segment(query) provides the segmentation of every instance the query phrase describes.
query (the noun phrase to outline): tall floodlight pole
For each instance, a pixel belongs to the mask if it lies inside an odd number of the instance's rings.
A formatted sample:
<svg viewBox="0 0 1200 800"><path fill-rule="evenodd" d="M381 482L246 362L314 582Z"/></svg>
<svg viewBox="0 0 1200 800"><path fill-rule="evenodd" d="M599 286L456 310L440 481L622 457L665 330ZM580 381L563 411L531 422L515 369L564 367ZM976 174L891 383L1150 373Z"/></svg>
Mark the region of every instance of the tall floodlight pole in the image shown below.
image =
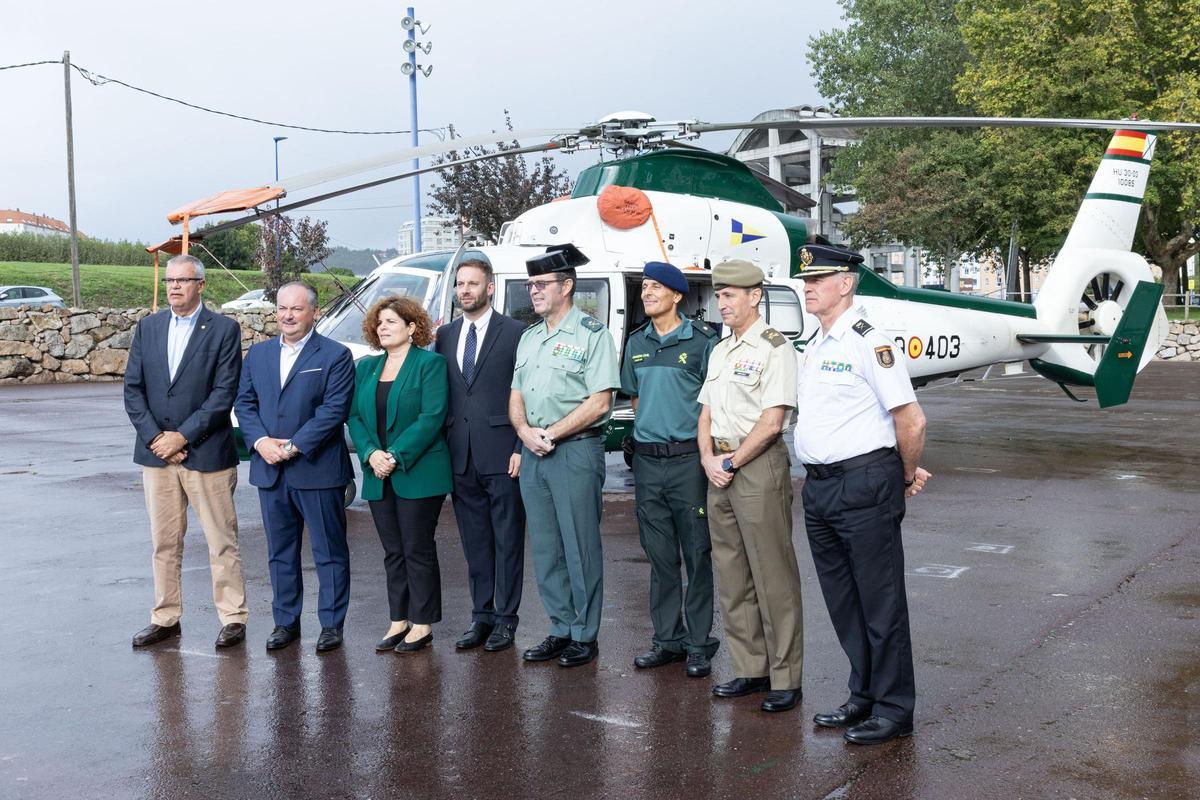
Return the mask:
<svg viewBox="0 0 1200 800"><path fill-rule="evenodd" d="M403 47L409 58L401 67L401 72L409 77L410 91L411 129L411 141L414 148L419 147L419 134L417 92L417 73L421 72L425 77L429 77L433 66L424 66L417 63L417 51L421 49L427 56L433 46L429 43L419 44L416 38L416 30L419 26L423 35L430 29L415 18L415 9L410 6L401 22L401 27L408 32ZM413 252L420 252L422 248L421 225L421 196L419 175L413 175L413 197L414 217ZM420 169L419 158L413 158L412 165L414 173Z"/></svg>
<svg viewBox="0 0 1200 800"><path fill-rule="evenodd" d="M69 205L70 247L72 270L73 305L81 308L81 284L79 262L73 147L73 133L71 91L71 68L69 51L65 51L63 57L64 73L67 162Z"/></svg>

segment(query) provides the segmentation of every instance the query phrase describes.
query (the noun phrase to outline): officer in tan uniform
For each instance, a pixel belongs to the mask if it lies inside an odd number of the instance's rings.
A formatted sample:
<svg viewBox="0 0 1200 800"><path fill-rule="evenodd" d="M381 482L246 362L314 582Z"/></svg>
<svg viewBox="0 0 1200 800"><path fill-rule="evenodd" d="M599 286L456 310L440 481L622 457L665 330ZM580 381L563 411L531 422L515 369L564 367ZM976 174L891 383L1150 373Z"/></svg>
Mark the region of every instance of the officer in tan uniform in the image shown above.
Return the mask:
<svg viewBox="0 0 1200 800"><path fill-rule="evenodd" d="M719 698L739 697L755 692L769 692L761 706L764 711L787 711L800 702L803 653L802 601L797 562L792 542L792 491L787 450L781 436L796 405L796 353L785 336L767 325L758 312L764 277L761 270L747 261L733 260L716 265L712 274L720 314L729 334L714 347L699 401L702 405L698 428L698 444L709 485L708 503L713 562L718 584L724 627L737 677L712 689Z"/></svg>

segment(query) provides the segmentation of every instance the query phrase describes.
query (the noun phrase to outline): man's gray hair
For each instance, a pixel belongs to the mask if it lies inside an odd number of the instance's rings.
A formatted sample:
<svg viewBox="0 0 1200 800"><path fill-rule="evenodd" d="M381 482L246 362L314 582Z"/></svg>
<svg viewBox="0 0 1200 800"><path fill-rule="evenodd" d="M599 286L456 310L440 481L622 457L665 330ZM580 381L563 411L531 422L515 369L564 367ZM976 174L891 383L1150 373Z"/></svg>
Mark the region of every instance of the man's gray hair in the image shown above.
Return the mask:
<svg viewBox="0 0 1200 800"><path fill-rule="evenodd" d="M308 284L302 281L292 281L280 286L276 294L277 299L283 290L292 287L299 287L304 289L307 295L310 306L314 309L318 309L318 294L315 288Z"/></svg>
<svg viewBox="0 0 1200 800"><path fill-rule="evenodd" d="M172 257L167 263L167 268L174 264L185 265L191 265L194 277L201 279L205 278L205 271L203 263L197 258L191 255L186 254L183 254Z"/></svg>

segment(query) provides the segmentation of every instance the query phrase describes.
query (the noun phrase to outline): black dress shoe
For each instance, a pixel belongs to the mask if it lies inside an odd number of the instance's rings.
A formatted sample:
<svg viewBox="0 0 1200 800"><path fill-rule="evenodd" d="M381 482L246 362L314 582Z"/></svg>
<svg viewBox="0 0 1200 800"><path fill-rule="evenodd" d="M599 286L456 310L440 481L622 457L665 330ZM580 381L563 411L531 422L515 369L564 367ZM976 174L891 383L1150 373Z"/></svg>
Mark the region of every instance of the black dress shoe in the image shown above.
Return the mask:
<svg viewBox="0 0 1200 800"><path fill-rule="evenodd" d="M282 649L289 646L300 638L300 624L292 626L285 626L277 625L272 632L266 641L266 647L267 651Z"/></svg>
<svg viewBox="0 0 1200 800"><path fill-rule="evenodd" d="M411 622L406 628L394 635L383 637L375 646L375 650L380 653L391 651L404 639L412 628Z"/></svg>
<svg viewBox="0 0 1200 800"><path fill-rule="evenodd" d="M581 642L571 641L567 647L560 654L557 662L560 667L575 667L584 665L594 660L598 655L598 642Z"/></svg>
<svg viewBox="0 0 1200 800"><path fill-rule="evenodd" d="M768 712L779 712L791 710L799 703L802 697L802 690L798 689L774 690L770 691L761 706L762 710Z"/></svg>
<svg viewBox="0 0 1200 800"><path fill-rule="evenodd" d="M725 683L719 684L712 688L712 693L718 697L727 698L734 698L744 696L756 692L770 691L770 679L766 677L744 678L739 677Z"/></svg>
<svg viewBox="0 0 1200 800"><path fill-rule="evenodd" d="M561 654L571 643L571 639L550 635L539 644L523 652L523 659L527 661L538 662L552 660Z"/></svg>
<svg viewBox="0 0 1200 800"><path fill-rule="evenodd" d="M651 650L638 656L634 660L635 667L639 669L650 669L686 659L686 653L668 650L654 644Z"/></svg>
<svg viewBox="0 0 1200 800"><path fill-rule="evenodd" d="M902 723L878 716L871 716L862 722L850 728L843 734L843 738L850 743L864 745L870 745L883 743L895 738L910 736L913 732L913 725L911 721Z"/></svg>
<svg viewBox="0 0 1200 800"><path fill-rule="evenodd" d="M242 623L231 623L223 626L215 642L215 647L220 648L227 648L241 643L245 640L246 626Z"/></svg>
<svg viewBox="0 0 1200 800"><path fill-rule="evenodd" d="M316 652L328 652L340 648L343 643L343 635L341 629L335 628L322 628L316 646Z"/></svg>
<svg viewBox="0 0 1200 800"><path fill-rule="evenodd" d="M709 656L702 652L688 652L687 657L686 673L690 677L707 677L711 672L711 660Z"/></svg>
<svg viewBox="0 0 1200 800"><path fill-rule="evenodd" d="M505 650L513 646L515 639L515 626L504 624L499 624L494 627L484 646L484 650L488 652L496 652Z"/></svg>
<svg viewBox="0 0 1200 800"><path fill-rule="evenodd" d="M151 624L134 635L132 642L133 647L143 647L155 644L181 635L181 625L177 622L169 626L162 626Z"/></svg>
<svg viewBox="0 0 1200 800"><path fill-rule="evenodd" d="M430 645L433 639L432 631L423 637L412 642L404 641L399 642L394 648L394 652L400 654L404 654L416 652Z"/></svg>
<svg viewBox="0 0 1200 800"><path fill-rule="evenodd" d="M853 726L870 716L870 709L859 706L851 702L847 702L833 711L816 714L813 719L814 724L832 728Z"/></svg>
<svg viewBox="0 0 1200 800"><path fill-rule="evenodd" d="M460 650L473 649L483 645L490 635L493 629L492 625L476 621L471 623L467 631L455 642L455 647Z"/></svg>

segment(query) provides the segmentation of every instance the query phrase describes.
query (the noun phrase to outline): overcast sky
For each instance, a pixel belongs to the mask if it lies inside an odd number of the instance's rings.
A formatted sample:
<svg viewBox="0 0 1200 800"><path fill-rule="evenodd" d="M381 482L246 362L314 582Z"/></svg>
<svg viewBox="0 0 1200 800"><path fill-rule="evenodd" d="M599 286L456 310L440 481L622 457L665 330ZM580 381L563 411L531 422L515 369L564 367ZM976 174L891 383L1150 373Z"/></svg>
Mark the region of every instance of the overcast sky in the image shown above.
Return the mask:
<svg viewBox="0 0 1200 800"><path fill-rule="evenodd" d="M640 109L662 120L690 118L712 121L746 120L767 109L819 102L806 59L808 37L842 24L836 0L723 2L704 0L568 3L429 0L415 8L434 50L419 60L435 68L430 78L418 78L420 128L453 125L464 136L501 128L506 107L518 128L577 126L618 110ZM360 0L178 4L147 0L89 3L44 0L4 14L0 34L0 66L59 58L69 48L73 63L140 87L219 110L289 124L356 130L408 130L410 123L408 79L401 75L404 4ZM320 134L250 123L185 108L114 85L95 86L75 73L72 82L79 229L92 237L160 241L179 231L164 219L169 210L219 190L267 184L274 178L273 136L287 135L279 147L282 178L407 146L409 137ZM0 71L0 206L68 219L62 67L51 65ZM327 219L335 245L394 248L399 224L412 216L410 182L405 181L324 202L314 215ZM558 158L574 174L598 158L587 152ZM732 137L709 135L699 143L722 150Z"/></svg>

